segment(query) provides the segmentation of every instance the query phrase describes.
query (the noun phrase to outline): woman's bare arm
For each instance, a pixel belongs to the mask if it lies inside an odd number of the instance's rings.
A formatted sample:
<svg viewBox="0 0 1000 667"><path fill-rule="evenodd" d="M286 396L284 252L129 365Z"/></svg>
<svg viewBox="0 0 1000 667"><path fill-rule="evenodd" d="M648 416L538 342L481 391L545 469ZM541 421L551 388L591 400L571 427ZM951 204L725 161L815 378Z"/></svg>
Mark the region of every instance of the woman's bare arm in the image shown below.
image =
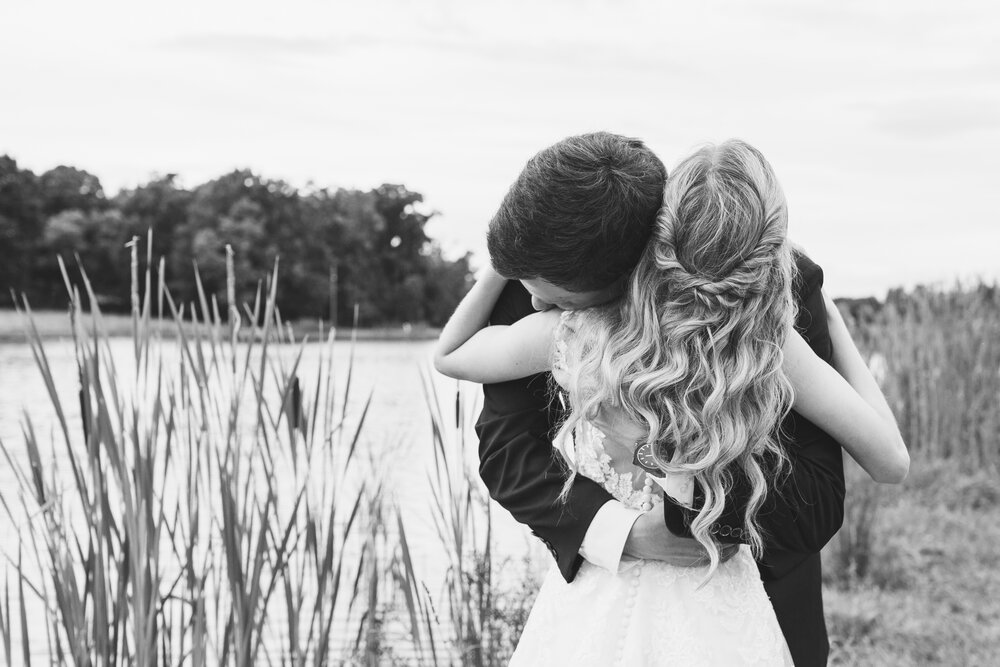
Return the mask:
<svg viewBox="0 0 1000 667"><path fill-rule="evenodd" d="M442 331L434 352L434 367L441 373L450 377L482 383L497 383L525 377L551 369L554 330L558 324L561 311L551 310L529 315L509 325L487 326L489 315L507 281L489 266L460 304Z"/></svg>
<svg viewBox="0 0 1000 667"><path fill-rule="evenodd" d="M906 446L886 400L856 347L835 305L830 301L827 305L831 341L833 348L833 368L820 360L798 333L789 336L784 348L785 360L783 367L795 391L794 407L796 411L817 425L838 441L874 480L883 483L899 483L907 476L909 465L909 457Z"/></svg>

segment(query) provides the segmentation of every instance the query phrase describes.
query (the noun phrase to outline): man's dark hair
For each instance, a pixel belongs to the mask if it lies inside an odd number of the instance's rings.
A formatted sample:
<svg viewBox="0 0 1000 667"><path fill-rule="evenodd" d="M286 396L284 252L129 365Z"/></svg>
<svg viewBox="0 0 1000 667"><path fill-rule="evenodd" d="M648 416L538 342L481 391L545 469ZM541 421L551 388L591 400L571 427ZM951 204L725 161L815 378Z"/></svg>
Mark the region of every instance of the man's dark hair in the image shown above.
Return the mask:
<svg viewBox="0 0 1000 667"><path fill-rule="evenodd" d="M511 279L542 279L565 289L580 291L602 289L629 274L636 264L650 236L661 203L666 180L666 169L658 157L640 140L604 132L597 132L567 138L543 150L531 158L503 200L489 227L487 241L492 264L500 274Z"/></svg>

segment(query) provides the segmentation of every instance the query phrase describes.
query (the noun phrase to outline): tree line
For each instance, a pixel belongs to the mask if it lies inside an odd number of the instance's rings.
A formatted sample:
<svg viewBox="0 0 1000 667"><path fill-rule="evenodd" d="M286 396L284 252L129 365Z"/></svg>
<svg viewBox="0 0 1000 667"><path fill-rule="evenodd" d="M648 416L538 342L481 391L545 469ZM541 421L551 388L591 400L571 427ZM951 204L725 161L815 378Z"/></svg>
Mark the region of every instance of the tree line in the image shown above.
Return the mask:
<svg viewBox="0 0 1000 667"><path fill-rule="evenodd" d="M136 235L144 241L152 229L155 263L164 258L166 282L176 302L196 301L195 263L206 293L226 303L226 244L234 248L238 303L252 303L258 286L279 258L278 304L285 319L322 318L330 322L332 309L339 325L350 325L357 303L361 327L408 323L443 325L472 281L468 254L455 260L444 257L439 246L426 235L425 226L434 213L421 212L422 195L401 185L385 184L371 190L311 188L302 191L283 181L268 179L247 170L237 170L188 190L171 174L152 178L148 183L107 197L97 176L71 166L59 166L39 175L22 168L10 156L0 156L0 306L11 307L12 293L25 295L35 308L62 308L68 301L57 257L74 267L78 255L104 310L123 311L129 307L130 264L127 243Z"/></svg>

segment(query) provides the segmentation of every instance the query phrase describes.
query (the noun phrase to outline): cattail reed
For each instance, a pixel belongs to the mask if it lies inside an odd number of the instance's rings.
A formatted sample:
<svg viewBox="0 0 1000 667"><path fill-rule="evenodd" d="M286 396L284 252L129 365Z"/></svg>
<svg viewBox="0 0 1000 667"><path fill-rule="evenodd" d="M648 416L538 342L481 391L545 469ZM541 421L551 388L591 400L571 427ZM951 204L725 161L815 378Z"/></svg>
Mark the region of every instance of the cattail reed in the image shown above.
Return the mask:
<svg viewBox="0 0 1000 667"><path fill-rule="evenodd" d="M355 460L368 403L359 417L348 412L348 386L335 398L335 386L346 384L334 375L332 334L319 348L319 363L306 374L300 364L304 349L281 324L276 306L276 272L248 312L251 329L240 339L231 248L227 252L228 322L222 322L214 301L199 287L198 306L177 305L166 288L161 259L156 292L151 292L153 257L147 249L145 291L140 291L139 238L130 241L133 359L116 358L92 289L81 267L79 278L87 304L60 261L69 292L80 424L76 425L63 405L63 389L73 378L56 377L26 301L21 308L27 337L56 416L58 445L53 451L29 416L24 417L25 460L13 454L5 442L0 445L17 487L0 490L0 502L30 558L15 572L19 619L11 619L8 585L0 602L0 633L10 665L15 623L20 625L23 665L41 645L55 662L82 665L253 665L271 662L296 665L339 664L353 654L352 641L373 594L366 589L389 560L363 561L364 530L382 499L367 495ZM149 326L152 299L175 335L167 342Z"/></svg>

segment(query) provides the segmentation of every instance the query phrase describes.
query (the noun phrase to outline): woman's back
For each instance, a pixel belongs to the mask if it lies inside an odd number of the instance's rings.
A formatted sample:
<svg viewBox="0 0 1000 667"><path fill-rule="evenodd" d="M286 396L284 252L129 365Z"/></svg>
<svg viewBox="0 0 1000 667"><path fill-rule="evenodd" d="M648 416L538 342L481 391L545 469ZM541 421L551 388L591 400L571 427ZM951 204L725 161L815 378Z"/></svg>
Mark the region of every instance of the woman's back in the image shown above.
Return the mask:
<svg viewBox="0 0 1000 667"><path fill-rule="evenodd" d="M749 548L743 545L734 556L711 571L706 567L681 567L658 561L624 559L616 573L584 561L571 585L563 579L557 567L552 567L541 587L510 663L512 667L550 664L603 665L792 665L791 658ZM628 509L656 512L663 501L659 489L686 505L692 501L693 481L691 475L679 473L654 474L634 460L636 446L646 440L647 429L622 409L605 403L588 419L565 423L553 442L579 474L596 481ZM599 316L593 311L564 312L555 331L554 380L565 381L578 370L560 352L591 328L573 326L582 320Z"/></svg>
<svg viewBox="0 0 1000 667"><path fill-rule="evenodd" d="M566 422L553 440L554 446L579 473L602 484L617 500L634 509L650 509L661 499L654 490L657 486L683 505L691 505L694 487L692 475L657 471L654 460L636 451L648 437L648 427L638 421L622 408L606 402L597 407L596 413L574 427ZM599 311L564 311L554 334L553 378L563 392L566 383L577 369L568 367L565 351L574 337L592 331L592 327L575 326L583 319L600 319Z"/></svg>

